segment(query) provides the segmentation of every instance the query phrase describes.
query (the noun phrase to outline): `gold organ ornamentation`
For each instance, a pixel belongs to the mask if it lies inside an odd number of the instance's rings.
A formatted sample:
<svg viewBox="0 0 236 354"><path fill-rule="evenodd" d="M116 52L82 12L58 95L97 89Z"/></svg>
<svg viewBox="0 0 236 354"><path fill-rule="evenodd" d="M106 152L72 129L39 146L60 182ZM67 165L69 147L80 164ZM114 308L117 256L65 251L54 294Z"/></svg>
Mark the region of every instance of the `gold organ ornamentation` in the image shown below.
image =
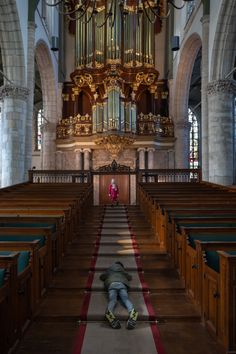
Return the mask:
<svg viewBox="0 0 236 354"><path fill-rule="evenodd" d="M129 146L133 144L135 140L133 137L127 136L123 136L112 134L111 134L95 140L95 144L105 148L110 154L112 159L113 159L117 158L124 149Z"/></svg>
<svg viewBox="0 0 236 354"><path fill-rule="evenodd" d="M88 115L82 116L79 113L77 116L64 119L63 118L57 126L57 138L59 139L63 139L81 136L87 136L92 134L92 120L91 116Z"/></svg>

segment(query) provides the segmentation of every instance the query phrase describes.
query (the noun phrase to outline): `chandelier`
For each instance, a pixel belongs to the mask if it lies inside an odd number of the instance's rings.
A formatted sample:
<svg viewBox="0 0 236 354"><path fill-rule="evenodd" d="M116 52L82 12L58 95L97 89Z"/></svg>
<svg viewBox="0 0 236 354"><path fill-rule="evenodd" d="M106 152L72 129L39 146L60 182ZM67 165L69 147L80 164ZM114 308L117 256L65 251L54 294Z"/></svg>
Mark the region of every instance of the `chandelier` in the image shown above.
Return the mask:
<svg viewBox="0 0 236 354"><path fill-rule="evenodd" d="M58 7L58 11L60 14L68 16L70 21L75 21L82 20L85 24L93 20L97 28L102 28L109 20L109 24L112 28L115 23L115 18L119 7L121 16L125 19L128 15L133 14L137 15L138 19L142 16L146 17L150 23L154 24L158 18L161 20L169 17L170 13L171 4L175 9L180 10L184 7L187 2L191 2L194 0L51 0L51 3L47 0L43 0L47 6L54 7ZM97 19L99 13L105 9L103 18ZM182 4L178 5L176 3L182 2Z"/></svg>

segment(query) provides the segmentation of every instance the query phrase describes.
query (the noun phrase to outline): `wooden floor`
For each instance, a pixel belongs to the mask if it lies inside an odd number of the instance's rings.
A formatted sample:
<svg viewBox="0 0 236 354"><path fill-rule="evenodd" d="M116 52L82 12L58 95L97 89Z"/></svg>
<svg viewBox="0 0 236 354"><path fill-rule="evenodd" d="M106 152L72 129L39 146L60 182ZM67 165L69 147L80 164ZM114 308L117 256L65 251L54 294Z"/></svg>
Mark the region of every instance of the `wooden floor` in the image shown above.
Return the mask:
<svg viewBox="0 0 236 354"><path fill-rule="evenodd" d="M88 217L78 231L77 237L72 244L68 246L62 266L55 275L52 286L45 296L35 318L15 352L21 354L72 354L73 346L79 324L77 322L80 314L89 268L94 247L94 243L101 220L101 207L92 207ZM222 354L219 347L202 326L200 315L185 293L183 285L180 280L177 272L172 266L167 254L160 249L154 238L151 230L145 220L138 207L128 207L130 219L140 250L144 272L144 277L151 291L151 301L157 315L162 339L167 354Z"/></svg>

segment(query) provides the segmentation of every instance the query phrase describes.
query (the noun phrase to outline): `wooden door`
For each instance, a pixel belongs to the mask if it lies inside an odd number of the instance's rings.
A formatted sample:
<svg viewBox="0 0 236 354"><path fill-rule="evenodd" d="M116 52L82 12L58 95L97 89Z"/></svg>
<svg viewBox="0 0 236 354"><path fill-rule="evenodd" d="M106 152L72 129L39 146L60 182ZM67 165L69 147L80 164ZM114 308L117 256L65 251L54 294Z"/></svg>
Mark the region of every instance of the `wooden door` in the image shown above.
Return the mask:
<svg viewBox="0 0 236 354"><path fill-rule="evenodd" d="M117 185L118 185L119 189L119 195L118 199L120 204L130 204L129 182L129 175L100 175L99 178L99 201L100 205L108 204L112 204L110 198L108 194L108 189L112 178L114 178Z"/></svg>

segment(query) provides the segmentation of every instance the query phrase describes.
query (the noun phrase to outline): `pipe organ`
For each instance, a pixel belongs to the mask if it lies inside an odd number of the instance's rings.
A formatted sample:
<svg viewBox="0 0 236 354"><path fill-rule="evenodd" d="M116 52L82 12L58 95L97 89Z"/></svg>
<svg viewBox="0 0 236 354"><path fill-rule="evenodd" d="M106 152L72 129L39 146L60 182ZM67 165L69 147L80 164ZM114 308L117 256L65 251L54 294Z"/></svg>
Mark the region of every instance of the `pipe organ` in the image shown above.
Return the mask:
<svg viewBox="0 0 236 354"><path fill-rule="evenodd" d="M168 113L168 90L167 81L159 78L159 73L155 65L155 37L161 30L161 19L154 20L153 16L154 6L156 12L158 7L160 17L165 1L159 0L142 1L126 0L99 0L95 1L81 0L68 0L71 6L70 10L82 3L88 5L83 7L83 16L71 20L69 31L74 35L75 47L75 69L70 75L71 81L64 83L62 95L63 99L63 108L62 117L57 126L57 141L64 146L67 140L69 145L71 141L83 142L84 137L92 137L92 141L98 137L101 145L101 137L111 134L119 136L132 135L137 141L146 137L151 141L158 139L167 139L174 141L174 129L173 122Z"/></svg>

